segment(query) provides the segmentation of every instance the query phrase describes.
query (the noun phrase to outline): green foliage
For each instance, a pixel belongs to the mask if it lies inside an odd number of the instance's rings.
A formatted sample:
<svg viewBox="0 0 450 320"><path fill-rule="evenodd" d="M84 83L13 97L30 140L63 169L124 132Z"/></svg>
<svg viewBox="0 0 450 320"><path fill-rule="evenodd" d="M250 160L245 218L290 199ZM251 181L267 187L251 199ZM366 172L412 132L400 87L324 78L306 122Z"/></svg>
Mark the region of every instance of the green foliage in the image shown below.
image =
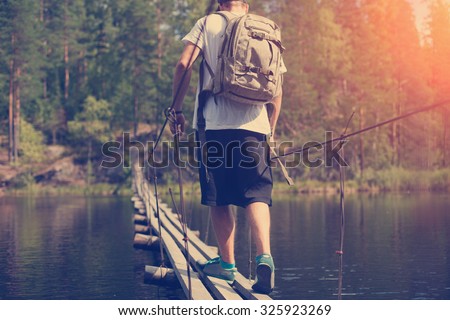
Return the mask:
<svg viewBox="0 0 450 320"><path fill-rule="evenodd" d="M414 171L399 167L393 167L389 169L377 171L372 169L367 170L363 180L359 182L360 186L366 186L370 189L378 189L388 191L446 191L450 190L450 169L444 169L432 171L426 171L422 170Z"/></svg>
<svg viewBox="0 0 450 320"><path fill-rule="evenodd" d="M109 121L112 115L108 102L104 100L97 100L93 97L89 96L83 105L83 111L78 114L73 121L69 121L68 124L69 131L73 139L77 144L86 146L86 142L91 143L95 141L100 142L106 142L111 136Z"/></svg>
<svg viewBox="0 0 450 320"><path fill-rule="evenodd" d="M138 123L149 123L153 129L162 123L164 111L172 102L172 72L183 46L180 40L206 11L215 9L217 1L177 0L6 0L0 2L0 120L5 133L8 116L10 68L12 62L21 75L13 74L15 85L20 87L21 116L26 119L20 131L22 162L42 161L43 138L50 142L71 145L86 162L100 157L100 146L118 132L131 130ZM410 3L406 0L255 0L250 2L251 11L271 17L281 26L284 45L287 49L284 56L288 72L285 77L283 110L277 128L280 139L295 141L295 146L311 140L324 141L324 131L333 131L335 136L341 133L350 115L356 113L348 128L350 132L398 115L416 107L446 98L450 88L450 7L445 0L429 0L428 34L418 34ZM450 131L450 111L442 110L410 118L350 140L345 151L352 167L349 178L358 178L361 186L413 188L413 180L409 181L409 170L435 170L436 174L426 178L424 188L441 188L447 184L446 174L436 169L448 167L448 143ZM289 170L297 179L336 180L336 170L299 168ZM187 115L192 113L198 74L194 72L184 109ZM281 175L275 170L275 176L282 180Z"/></svg>
<svg viewBox="0 0 450 320"><path fill-rule="evenodd" d="M89 158L87 164L86 180L86 184L89 188L91 186L94 180L94 178L92 162Z"/></svg>
<svg viewBox="0 0 450 320"><path fill-rule="evenodd" d="M20 128L21 132L20 139L20 147L19 151L21 156L21 163L28 164L44 161L45 157L45 150L44 137L42 133L38 131L29 123L22 119Z"/></svg>
<svg viewBox="0 0 450 320"><path fill-rule="evenodd" d="M17 176L11 181L10 182L11 186L15 189L25 189L28 193L32 193L37 189L36 187L36 183L33 175L32 172L27 171Z"/></svg>
<svg viewBox="0 0 450 320"><path fill-rule="evenodd" d="M49 186L41 185L37 188L36 186L32 187L28 187L24 186L20 187L16 187L11 193L20 195L23 194L31 194L43 196L70 195L88 195L92 196L97 195L111 195L115 190L115 186L108 184L96 184L89 187L83 188L78 187L80 186ZM115 195L126 196L131 196L132 192L130 188L122 188L116 192Z"/></svg>
<svg viewBox="0 0 450 320"><path fill-rule="evenodd" d="M78 121L109 121L112 115L112 113L108 102L104 100L98 100L92 96L88 96L85 101L83 107L83 112L76 115L75 120Z"/></svg>

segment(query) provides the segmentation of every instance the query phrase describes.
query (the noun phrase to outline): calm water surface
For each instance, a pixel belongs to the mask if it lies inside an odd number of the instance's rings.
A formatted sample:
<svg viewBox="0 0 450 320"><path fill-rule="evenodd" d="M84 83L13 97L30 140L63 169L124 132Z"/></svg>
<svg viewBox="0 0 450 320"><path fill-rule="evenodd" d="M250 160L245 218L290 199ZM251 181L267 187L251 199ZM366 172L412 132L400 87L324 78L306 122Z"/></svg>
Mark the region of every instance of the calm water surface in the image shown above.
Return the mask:
<svg viewBox="0 0 450 320"><path fill-rule="evenodd" d="M128 197L0 197L0 299L183 299L182 292L143 284L143 272L145 264L158 265L156 254L134 250L132 246L133 233L132 206ZM344 264L344 299L450 299L450 196L446 194L390 194L386 195L349 195L346 200L346 220ZM284 200L275 199L272 211L272 248L276 266L276 287L272 297L276 299L336 299L338 262L335 252L338 248L340 223L338 198L327 196L293 196ZM249 266L249 257L254 257L254 248L249 248L247 222L242 211L238 209L237 268L247 277L255 266ZM200 230L202 240L215 245L207 210L197 205L195 200L186 206L195 213L189 218L192 229Z"/></svg>
<svg viewBox="0 0 450 320"><path fill-rule="evenodd" d="M132 246L134 231L132 219L133 208L129 198L105 197L94 197L90 198L80 197L14 197L0 199L0 299L179 299L183 297L181 291L170 291L143 283L144 270L145 264L158 264L151 253L134 250Z"/></svg>

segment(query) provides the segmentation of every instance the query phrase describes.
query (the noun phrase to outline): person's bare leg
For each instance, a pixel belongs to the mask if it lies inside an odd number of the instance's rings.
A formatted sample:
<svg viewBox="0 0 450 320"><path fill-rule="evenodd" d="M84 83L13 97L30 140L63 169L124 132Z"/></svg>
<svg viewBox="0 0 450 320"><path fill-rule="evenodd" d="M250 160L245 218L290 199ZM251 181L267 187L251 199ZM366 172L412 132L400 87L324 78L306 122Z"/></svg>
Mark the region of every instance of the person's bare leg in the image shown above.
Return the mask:
<svg viewBox="0 0 450 320"><path fill-rule="evenodd" d="M271 255L270 244L270 212L269 207L266 203L260 202L254 202L247 206L246 210L252 232L253 238L256 244L256 255L267 254Z"/></svg>
<svg viewBox="0 0 450 320"><path fill-rule="evenodd" d="M274 288L275 277L273 260L271 256L270 245L270 212L267 204L260 202L255 202L246 207L254 240L256 243L257 250L256 255L256 275L255 282L252 287L254 291L265 294L269 294Z"/></svg>
<svg viewBox="0 0 450 320"><path fill-rule="evenodd" d="M234 250L235 228L235 218L233 214L230 206L221 206L219 207L210 207L211 219L218 243L221 256L222 260L228 263L235 264Z"/></svg>

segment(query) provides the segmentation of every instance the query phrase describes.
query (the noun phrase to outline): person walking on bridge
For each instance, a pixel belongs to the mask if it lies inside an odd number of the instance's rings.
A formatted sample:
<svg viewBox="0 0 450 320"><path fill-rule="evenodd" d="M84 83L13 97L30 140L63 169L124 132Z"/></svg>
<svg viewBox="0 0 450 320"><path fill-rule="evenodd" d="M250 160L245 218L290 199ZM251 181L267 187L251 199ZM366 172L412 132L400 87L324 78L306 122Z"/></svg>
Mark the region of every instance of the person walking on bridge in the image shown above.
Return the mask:
<svg viewBox="0 0 450 320"><path fill-rule="evenodd" d="M256 292L268 294L273 290L275 269L270 246L270 212L272 188L272 176L266 139L273 139L282 101L281 76L286 70L280 55L279 60L269 59L276 62L275 71L253 66L243 66L241 70L247 74L252 72L277 84L276 92L268 103L250 103L245 100L238 101L222 94L216 94L218 77L218 59L223 53L223 43L228 35L227 28L231 21L248 14L249 6L246 0L218 0L218 12L199 19L189 33L183 38L184 48L175 69L173 83L174 103L172 113L175 120L171 125L172 133L185 130L185 118L182 111L183 100L188 89L192 71L192 65L200 54L204 58L200 68L200 76L193 123L202 144L201 132L203 129L207 145L214 144L214 160L218 160L218 153L222 156L221 161L212 163L207 153L207 161L201 161L199 172L202 197L200 203L210 207L211 219L219 247L220 256L208 261L198 261L197 265L205 274L232 282L235 276L235 238L236 222L231 209L232 205L244 208L249 222L253 238L256 244L256 280L252 288ZM282 48L281 43L274 37L266 36L272 51L277 47ZM254 36L261 40L264 36L255 32ZM221 146L221 152L217 152L217 146ZM267 105L271 105L271 110L267 110ZM204 90L213 86L213 90ZM249 166L249 158L253 164Z"/></svg>

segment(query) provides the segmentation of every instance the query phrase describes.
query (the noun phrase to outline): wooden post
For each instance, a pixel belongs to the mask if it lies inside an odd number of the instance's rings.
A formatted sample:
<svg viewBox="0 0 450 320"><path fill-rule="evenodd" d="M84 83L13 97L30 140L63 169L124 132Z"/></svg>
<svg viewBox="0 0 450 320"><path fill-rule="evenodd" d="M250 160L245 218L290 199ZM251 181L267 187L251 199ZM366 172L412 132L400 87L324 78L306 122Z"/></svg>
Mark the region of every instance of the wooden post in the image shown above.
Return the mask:
<svg viewBox="0 0 450 320"><path fill-rule="evenodd" d="M147 217L142 215L136 214L134 216L134 222L135 224L144 225L148 225L148 221L149 222Z"/></svg>
<svg viewBox="0 0 450 320"><path fill-rule="evenodd" d="M172 287L180 287L179 282L173 269L162 267L158 267L145 265L144 283L151 284L160 285Z"/></svg>
<svg viewBox="0 0 450 320"><path fill-rule="evenodd" d="M153 251L159 250L160 243L160 239L158 237L154 236L147 235L136 233L134 239L133 246L135 249L139 249Z"/></svg>
<svg viewBox="0 0 450 320"><path fill-rule="evenodd" d="M141 201L137 201L134 203L134 207L138 212L141 209L145 209L145 204Z"/></svg>
<svg viewBox="0 0 450 320"><path fill-rule="evenodd" d="M149 227L147 226L139 225L135 225L135 232L138 233L148 235L150 235L151 231Z"/></svg>

